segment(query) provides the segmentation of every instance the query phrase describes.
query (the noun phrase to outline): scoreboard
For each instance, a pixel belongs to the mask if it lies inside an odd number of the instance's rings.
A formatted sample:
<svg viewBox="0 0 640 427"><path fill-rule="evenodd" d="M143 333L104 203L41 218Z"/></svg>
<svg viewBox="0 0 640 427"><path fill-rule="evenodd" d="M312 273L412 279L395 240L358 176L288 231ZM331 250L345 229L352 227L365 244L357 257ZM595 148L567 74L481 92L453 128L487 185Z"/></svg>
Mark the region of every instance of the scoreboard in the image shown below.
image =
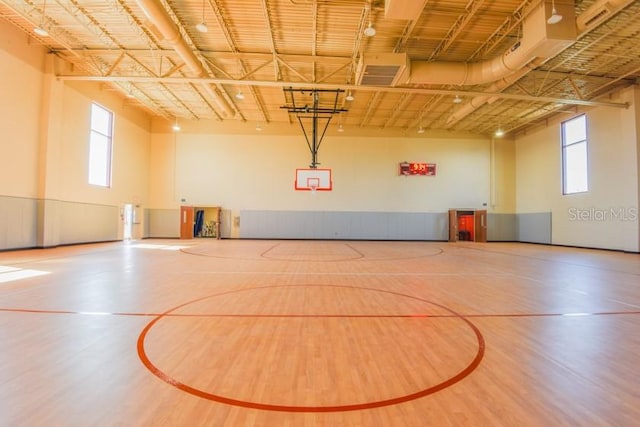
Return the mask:
<svg viewBox="0 0 640 427"><path fill-rule="evenodd" d="M411 175L432 176L436 175L436 163L412 162L400 162L399 167L400 175L408 176Z"/></svg>

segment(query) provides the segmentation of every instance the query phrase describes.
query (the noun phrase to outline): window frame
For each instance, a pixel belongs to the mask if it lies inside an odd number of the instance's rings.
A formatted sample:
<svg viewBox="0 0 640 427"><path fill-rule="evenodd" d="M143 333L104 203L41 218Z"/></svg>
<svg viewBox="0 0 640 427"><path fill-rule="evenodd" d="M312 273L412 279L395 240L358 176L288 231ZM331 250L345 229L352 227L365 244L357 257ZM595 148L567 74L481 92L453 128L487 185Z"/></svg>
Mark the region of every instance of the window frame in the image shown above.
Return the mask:
<svg viewBox="0 0 640 427"><path fill-rule="evenodd" d="M562 195L569 195L585 193L589 191L589 179L590 175L589 170L588 135L588 126L586 114L582 114L561 122L561 145L562 177ZM584 189L570 191L567 187L569 181L567 177L569 172L567 169L568 155L568 149L572 147L577 147L584 144L584 159L585 185ZM567 142L567 134L566 130L568 124L579 119L584 121L584 139Z"/></svg>
<svg viewBox="0 0 640 427"><path fill-rule="evenodd" d="M115 115L113 112L97 102L92 102L90 110L90 121L88 163L88 183L91 185L106 188L110 188L112 184L113 137ZM94 114L95 109L99 109L101 113L106 113L108 116L108 122L106 128L106 133L101 129L96 126ZM99 160L100 173L99 180L96 177L96 172L93 168L97 165L94 164L97 147L96 146L100 141L106 144L99 150L105 153ZM98 137L101 141L96 140Z"/></svg>

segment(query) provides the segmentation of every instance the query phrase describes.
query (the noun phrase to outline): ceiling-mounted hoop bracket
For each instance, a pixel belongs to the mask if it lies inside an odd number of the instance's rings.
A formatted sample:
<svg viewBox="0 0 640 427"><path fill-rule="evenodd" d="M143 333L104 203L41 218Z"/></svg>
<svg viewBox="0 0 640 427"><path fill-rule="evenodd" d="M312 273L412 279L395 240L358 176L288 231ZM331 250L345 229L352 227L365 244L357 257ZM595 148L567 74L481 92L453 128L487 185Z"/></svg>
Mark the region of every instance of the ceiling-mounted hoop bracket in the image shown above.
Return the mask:
<svg viewBox="0 0 640 427"><path fill-rule="evenodd" d="M342 89L309 89L288 87L283 89L285 95L286 105L280 107L287 110L289 114L294 114L298 120L301 127L311 155L311 159L310 168L315 169L321 164L318 161L318 153L319 149L329 125L334 115L349 111L338 107L338 103L340 94L346 91ZM324 125L321 130L319 128L324 120ZM305 127L305 121L307 121L307 127ZM310 126L309 132L306 128Z"/></svg>

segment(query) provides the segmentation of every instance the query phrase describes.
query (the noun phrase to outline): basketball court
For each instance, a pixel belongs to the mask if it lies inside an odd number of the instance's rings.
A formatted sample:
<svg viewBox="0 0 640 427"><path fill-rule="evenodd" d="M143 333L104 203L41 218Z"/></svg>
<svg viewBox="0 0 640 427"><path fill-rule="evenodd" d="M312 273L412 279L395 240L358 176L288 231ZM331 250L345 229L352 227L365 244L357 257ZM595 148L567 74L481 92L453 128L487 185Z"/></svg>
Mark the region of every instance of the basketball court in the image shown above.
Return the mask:
<svg viewBox="0 0 640 427"><path fill-rule="evenodd" d="M640 392L638 388L640 357L640 267L637 254L513 243L262 240L146 240L0 253L0 321L3 345L0 362L0 425L132 425L291 426L601 425L632 426L640 419Z"/></svg>

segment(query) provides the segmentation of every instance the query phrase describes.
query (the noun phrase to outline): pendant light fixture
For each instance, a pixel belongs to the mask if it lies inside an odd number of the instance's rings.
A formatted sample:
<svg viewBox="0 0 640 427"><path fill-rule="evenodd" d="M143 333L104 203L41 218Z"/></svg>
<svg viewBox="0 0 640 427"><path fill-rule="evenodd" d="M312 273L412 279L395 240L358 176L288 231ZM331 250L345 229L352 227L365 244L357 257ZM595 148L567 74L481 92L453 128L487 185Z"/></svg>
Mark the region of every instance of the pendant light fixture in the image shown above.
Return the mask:
<svg viewBox="0 0 640 427"><path fill-rule="evenodd" d="M44 28L44 20L46 8L46 0L44 0L43 3L42 12L41 16L40 23L38 26L33 29L34 33L42 37L48 37L49 35L48 31Z"/></svg>
<svg viewBox="0 0 640 427"><path fill-rule="evenodd" d="M371 22L370 21L368 27L364 30L364 34L369 37L372 37L376 35L376 31Z"/></svg>
<svg viewBox="0 0 640 427"><path fill-rule="evenodd" d="M196 25L197 32L198 31L202 33L206 33L208 32L208 28L206 24L205 23L205 1L207 0L203 0L202 3L202 18L201 22Z"/></svg>
<svg viewBox="0 0 640 427"><path fill-rule="evenodd" d="M372 10L372 4L371 0L370 0L368 4L369 18L369 22L368 26L363 32L365 36L372 37L376 35L376 31L372 24L371 18Z"/></svg>
<svg viewBox="0 0 640 427"><path fill-rule="evenodd" d="M551 25L559 23L563 18L563 16L559 14L558 13L555 7L555 0L552 0L552 7L551 16L547 19L547 23Z"/></svg>

